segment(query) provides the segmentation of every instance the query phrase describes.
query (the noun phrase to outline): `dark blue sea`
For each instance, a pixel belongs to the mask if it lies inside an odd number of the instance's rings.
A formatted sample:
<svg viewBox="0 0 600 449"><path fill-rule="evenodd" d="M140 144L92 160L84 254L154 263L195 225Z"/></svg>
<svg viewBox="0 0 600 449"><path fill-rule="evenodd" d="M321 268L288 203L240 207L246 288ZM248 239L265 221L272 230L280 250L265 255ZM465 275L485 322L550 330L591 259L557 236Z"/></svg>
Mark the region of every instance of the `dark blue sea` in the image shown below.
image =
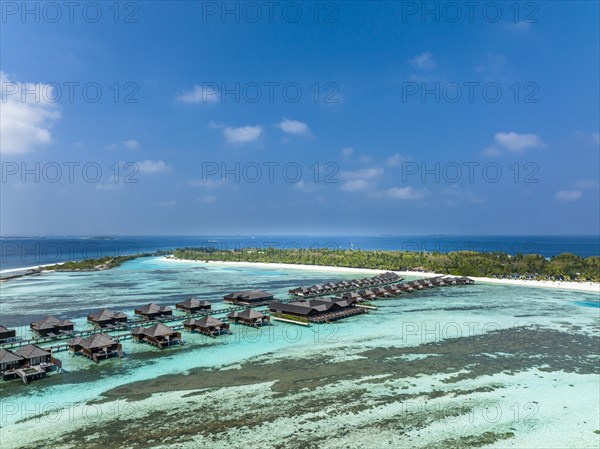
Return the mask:
<svg viewBox="0 0 600 449"><path fill-rule="evenodd" d="M225 249L258 248L272 247L279 248L318 248L366 250L393 250L450 252L460 250L470 250L484 252L494 252L499 251L511 254L521 253L526 254L535 253L550 257L567 252L583 257L596 256L600 255L600 236L460 236L440 235L418 236L382 236L168 236L68 237L0 237L0 271L9 270L68 261L110 256L125 255L186 247L199 247Z"/></svg>

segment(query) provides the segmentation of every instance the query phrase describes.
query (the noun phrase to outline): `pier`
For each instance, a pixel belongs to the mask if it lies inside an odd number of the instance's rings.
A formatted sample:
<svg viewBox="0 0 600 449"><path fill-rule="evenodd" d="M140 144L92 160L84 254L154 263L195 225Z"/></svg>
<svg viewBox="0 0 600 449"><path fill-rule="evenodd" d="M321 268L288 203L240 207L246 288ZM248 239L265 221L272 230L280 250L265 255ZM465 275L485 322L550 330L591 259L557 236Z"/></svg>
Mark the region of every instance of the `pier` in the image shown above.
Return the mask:
<svg viewBox="0 0 600 449"><path fill-rule="evenodd" d="M199 319L209 316L217 317L224 322L229 322L227 315L233 312L242 312L250 307L257 310L266 308L267 304L262 303L255 305L240 305L217 309L205 309L198 312L179 315L170 315L159 317L153 320L135 319L124 322L120 322L106 327L67 332L59 335L49 336L41 336L36 338L8 341L0 344L0 348L7 349L17 348L29 344L42 345L50 349L59 351L67 348L66 341L75 337L85 338L98 333L106 333L117 339L124 339L131 338L131 330L140 326L149 327L157 323L165 324L182 322L189 319ZM345 294L341 297L346 300L346 295L351 295L357 299L359 303L368 300L357 293L366 288L362 285L354 285L344 290L318 292L309 297L297 296L291 293L289 298L274 301L281 303L286 303L306 299L317 299L337 293ZM389 287L388 292L389 296L380 295L375 298L369 298L369 300L392 299L402 294L411 292L419 288L411 287L417 283L423 289L428 288L419 283L427 278L415 281L403 282L403 278L398 278L401 280L389 281L381 285ZM430 287L462 285L468 285L474 283L471 279L464 277L437 277L428 279L432 286ZM170 326L177 330L184 328L183 323Z"/></svg>

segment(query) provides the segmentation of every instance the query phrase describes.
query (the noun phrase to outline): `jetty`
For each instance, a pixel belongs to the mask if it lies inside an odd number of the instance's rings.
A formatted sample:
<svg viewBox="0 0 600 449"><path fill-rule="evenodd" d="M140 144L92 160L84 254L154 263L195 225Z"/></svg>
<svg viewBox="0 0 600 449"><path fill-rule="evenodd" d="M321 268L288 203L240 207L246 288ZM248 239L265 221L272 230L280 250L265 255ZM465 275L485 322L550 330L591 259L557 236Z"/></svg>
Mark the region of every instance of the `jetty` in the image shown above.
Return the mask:
<svg viewBox="0 0 600 449"><path fill-rule="evenodd" d="M324 323L368 312L364 307L359 307L356 299L352 298L347 299L335 298L324 298L322 299L314 299L284 303L280 302L274 302L270 304L269 309L275 319L279 319L297 321L302 322Z"/></svg>
<svg viewBox="0 0 600 449"><path fill-rule="evenodd" d="M68 349L72 352L81 354L89 358L93 361L97 363L100 358L107 358L113 356L123 357L122 346L119 342L112 337L104 333L98 333L86 338L76 337L71 340L67 343Z"/></svg>
<svg viewBox="0 0 600 449"><path fill-rule="evenodd" d="M34 345L29 344L18 348L13 351L4 349L0 349L0 377L4 380L18 377L26 384L35 379L45 376L47 372L56 369L60 369L62 365L60 360L54 358L50 350Z"/></svg>
<svg viewBox="0 0 600 449"><path fill-rule="evenodd" d="M181 337L181 333L161 323L157 323L152 326L147 328L143 327L134 328L131 332L133 340L139 342L145 342L161 349L172 344L183 344Z"/></svg>
<svg viewBox="0 0 600 449"><path fill-rule="evenodd" d="M328 283L289 290L290 298L275 301L272 293L256 290L236 292L224 297L235 306L213 310L210 302L191 298L176 304L176 309L185 312L185 315L174 315L171 307L152 303L136 308L134 318L130 320L126 314L105 309L88 315L87 320L94 328L74 332L74 322L50 316L29 324L35 338L17 339L15 330L0 326L0 375L1 379L20 378L27 384L30 380L44 376L49 371L62 369L62 363L52 354L67 349L74 354L81 354L98 363L99 359L115 356L123 357L121 340L130 338L138 342L144 342L162 349L173 344L183 345L180 330L199 333L214 338L222 334L231 334L230 324L243 325L258 328L271 324L271 319L306 326L311 323L320 324L366 313L371 309L376 309L376 305L365 303L371 300L392 299L413 291L458 285L470 285L475 282L467 277L438 276L405 282L403 278L390 271L374 277Z"/></svg>
<svg viewBox="0 0 600 449"><path fill-rule="evenodd" d="M270 316L258 311L251 308L247 308L240 312L236 311L232 312L227 317L230 322L237 324L241 324L257 328L266 325L270 325Z"/></svg>
<svg viewBox="0 0 600 449"><path fill-rule="evenodd" d="M273 294L264 291L256 290L252 290L246 291L235 292L224 296L223 301L227 303L251 306L265 305L272 301L274 297Z"/></svg>
<svg viewBox="0 0 600 449"><path fill-rule="evenodd" d="M197 332L214 338L218 335L226 333L230 333L230 325L222 320L209 316L205 316L199 319L190 318L183 322L184 329L191 332Z"/></svg>
<svg viewBox="0 0 600 449"><path fill-rule="evenodd" d="M125 313L119 312L114 312L108 309L103 309L103 310L87 316L87 321L92 324L97 328L110 328L120 323L124 323L128 321L128 317Z"/></svg>

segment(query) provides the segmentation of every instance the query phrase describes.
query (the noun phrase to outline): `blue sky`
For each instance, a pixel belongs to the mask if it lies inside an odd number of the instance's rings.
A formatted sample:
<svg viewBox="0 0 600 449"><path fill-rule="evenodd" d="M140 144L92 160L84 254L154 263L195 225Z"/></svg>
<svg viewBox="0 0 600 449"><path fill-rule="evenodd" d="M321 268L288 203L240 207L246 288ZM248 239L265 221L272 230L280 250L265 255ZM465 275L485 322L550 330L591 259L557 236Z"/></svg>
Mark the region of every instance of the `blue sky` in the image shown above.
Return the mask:
<svg viewBox="0 0 600 449"><path fill-rule="evenodd" d="M328 2L312 3L228 3L233 13L223 16L222 2L121 2L117 18L110 2L70 12L60 1L58 12L33 2L25 16L20 2L2 3L1 43L2 101L0 110L2 171L0 232L4 235L171 234L497 234L598 234L600 225L599 7L597 2L531 2L490 2L494 8L469 10L468 2L365 2ZM423 15L423 7L440 12ZM97 6L102 16L93 24Z"/></svg>

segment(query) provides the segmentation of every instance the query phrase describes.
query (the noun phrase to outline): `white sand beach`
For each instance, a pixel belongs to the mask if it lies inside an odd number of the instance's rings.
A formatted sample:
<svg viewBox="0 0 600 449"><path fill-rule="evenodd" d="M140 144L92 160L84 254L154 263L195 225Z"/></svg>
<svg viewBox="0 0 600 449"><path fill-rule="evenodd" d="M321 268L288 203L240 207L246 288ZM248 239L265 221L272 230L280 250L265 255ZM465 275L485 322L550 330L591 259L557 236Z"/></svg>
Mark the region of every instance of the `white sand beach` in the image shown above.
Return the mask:
<svg viewBox="0 0 600 449"><path fill-rule="evenodd" d="M384 272L384 270L312 265L273 263L238 262L228 261L221 262L211 261L208 262L176 259L171 257L163 256L162 260L176 263L179 262L191 262L217 264L227 266L236 266L260 268L276 268L306 270L356 273L375 274ZM557 289L595 293L600 294L600 283L588 282L554 281L545 281L510 279L501 279L482 277L469 277L477 282L502 285L511 285L529 287ZM453 277L450 275L429 272L413 271L396 271L397 275L423 277L446 276Z"/></svg>

